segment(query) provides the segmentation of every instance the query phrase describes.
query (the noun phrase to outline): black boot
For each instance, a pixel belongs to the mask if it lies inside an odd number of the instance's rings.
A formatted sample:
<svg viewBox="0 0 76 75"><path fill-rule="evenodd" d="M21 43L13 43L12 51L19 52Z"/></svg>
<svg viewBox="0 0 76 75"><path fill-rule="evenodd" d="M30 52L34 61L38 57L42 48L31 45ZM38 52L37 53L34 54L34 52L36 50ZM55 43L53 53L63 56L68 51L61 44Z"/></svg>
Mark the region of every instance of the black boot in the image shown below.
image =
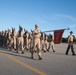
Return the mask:
<svg viewBox="0 0 76 75"><path fill-rule="evenodd" d="M22 51L22 54L24 54L24 51Z"/></svg>
<svg viewBox="0 0 76 75"><path fill-rule="evenodd" d="M39 60L42 60L42 58L39 54Z"/></svg>
<svg viewBox="0 0 76 75"><path fill-rule="evenodd" d="M49 49L46 50L49 52Z"/></svg>
<svg viewBox="0 0 76 75"><path fill-rule="evenodd" d="M55 52L55 50L52 51Z"/></svg>
<svg viewBox="0 0 76 75"><path fill-rule="evenodd" d="M32 59L36 59L35 58L32 54L31 57Z"/></svg>

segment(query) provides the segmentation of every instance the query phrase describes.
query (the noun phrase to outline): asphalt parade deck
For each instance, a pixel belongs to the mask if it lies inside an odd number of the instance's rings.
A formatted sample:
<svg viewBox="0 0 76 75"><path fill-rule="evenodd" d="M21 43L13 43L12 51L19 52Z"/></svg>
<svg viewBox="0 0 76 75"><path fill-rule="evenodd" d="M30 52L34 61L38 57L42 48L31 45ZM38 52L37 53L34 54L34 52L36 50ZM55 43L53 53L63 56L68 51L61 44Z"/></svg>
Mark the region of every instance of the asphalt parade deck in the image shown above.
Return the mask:
<svg viewBox="0 0 76 75"><path fill-rule="evenodd" d="M35 59L31 59L30 55L31 56L32 55L28 52L25 52L25 54L17 53L13 51L8 50L1 48L0 49L0 75L76 75L76 55L74 56L72 56L72 54L71 50L70 50L68 55L65 55L66 47L67 49L67 44L56 44L55 47L55 51L57 52L53 53L52 49L50 49L50 52L44 52L46 53L42 52L42 54L43 60L39 60L36 52L35 55L34 53ZM74 50L76 54L76 44L74 44Z"/></svg>

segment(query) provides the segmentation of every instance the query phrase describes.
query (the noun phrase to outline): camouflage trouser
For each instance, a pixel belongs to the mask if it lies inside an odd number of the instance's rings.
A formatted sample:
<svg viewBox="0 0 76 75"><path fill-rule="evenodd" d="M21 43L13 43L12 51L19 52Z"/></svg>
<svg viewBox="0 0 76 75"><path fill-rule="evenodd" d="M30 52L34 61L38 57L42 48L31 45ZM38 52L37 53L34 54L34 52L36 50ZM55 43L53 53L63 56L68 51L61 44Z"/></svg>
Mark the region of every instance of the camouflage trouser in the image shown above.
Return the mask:
<svg viewBox="0 0 76 75"><path fill-rule="evenodd" d="M48 49L48 43L46 39L44 42L45 51L46 50Z"/></svg>
<svg viewBox="0 0 76 75"><path fill-rule="evenodd" d="M23 37L18 37L17 40L17 52L19 50L24 51L23 45L24 43Z"/></svg>
<svg viewBox="0 0 76 75"><path fill-rule="evenodd" d="M41 40L41 50L45 50L44 44L44 40L45 39Z"/></svg>
<svg viewBox="0 0 76 75"><path fill-rule="evenodd" d="M31 51L31 50L33 46L33 40L32 39L28 39L28 47L30 51Z"/></svg>
<svg viewBox="0 0 76 75"><path fill-rule="evenodd" d="M10 48L11 45L10 44L11 38L7 38L7 40L6 44L7 48Z"/></svg>
<svg viewBox="0 0 76 75"><path fill-rule="evenodd" d="M49 50L52 46L52 50L55 50L54 46L54 42L52 41L50 42L49 43L49 48L48 48Z"/></svg>
<svg viewBox="0 0 76 75"><path fill-rule="evenodd" d="M16 37L13 37L13 48L16 49Z"/></svg>
<svg viewBox="0 0 76 75"><path fill-rule="evenodd" d="M35 38L33 44L33 48L31 53L33 54L37 47L37 52L38 56L41 56L40 44L40 39L39 38Z"/></svg>
<svg viewBox="0 0 76 75"><path fill-rule="evenodd" d="M6 49L7 38L5 36L4 41L4 46Z"/></svg>
<svg viewBox="0 0 76 75"><path fill-rule="evenodd" d="M11 38L10 41L9 45L10 43L10 49L14 48L13 47L13 38Z"/></svg>
<svg viewBox="0 0 76 75"><path fill-rule="evenodd" d="M24 38L25 42L24 40L24 45L25 49L30 49L28 48L28 44L29 42L27 37L25 40Z"/></svg>
<svg viewBox="0 0 76 75"><path fill-rule="evenodd" d="M7 48L11 48L9 49L13 48L13 38L9 37L11 38L8 38L7 43Z"/></svg>

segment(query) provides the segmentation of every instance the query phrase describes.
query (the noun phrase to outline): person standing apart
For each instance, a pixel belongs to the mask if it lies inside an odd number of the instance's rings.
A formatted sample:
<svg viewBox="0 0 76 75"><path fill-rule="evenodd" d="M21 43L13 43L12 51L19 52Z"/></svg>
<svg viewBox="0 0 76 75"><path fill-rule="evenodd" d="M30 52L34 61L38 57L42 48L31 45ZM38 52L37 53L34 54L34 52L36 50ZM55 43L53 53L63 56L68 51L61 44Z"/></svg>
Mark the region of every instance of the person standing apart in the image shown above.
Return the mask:
<svg viewBox="0 0 76 75"><path fill-rule="evenodd" d="M72 54L74 57L75 54L73 46L73 34L72 36L73 32L71 31L69 36L68 37L68 46L66 52L66 54L67 56L70 48L71 47Z"/></svg>

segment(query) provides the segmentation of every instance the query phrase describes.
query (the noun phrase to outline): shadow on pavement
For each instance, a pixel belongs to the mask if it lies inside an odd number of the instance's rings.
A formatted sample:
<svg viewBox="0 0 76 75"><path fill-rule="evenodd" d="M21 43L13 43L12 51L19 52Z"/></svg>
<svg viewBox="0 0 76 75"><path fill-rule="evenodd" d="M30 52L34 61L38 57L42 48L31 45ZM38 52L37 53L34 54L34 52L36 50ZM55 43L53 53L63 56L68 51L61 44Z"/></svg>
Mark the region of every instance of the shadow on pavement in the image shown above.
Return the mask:
<svg viewBox="0 0 76 75"><path fill-rule="evenodd" d="M7 49L1 48L0 49L1 49L1 53L3 53L15 56L26 58L34 60L39 60L37 59L33 59L30 57L26 56L20 55L17 53ZM6 52L2 52L2 50L4 51L8 51ZM12 53L7 53L10 52ZM31 52L30 55L31 56Z"/></svg>

